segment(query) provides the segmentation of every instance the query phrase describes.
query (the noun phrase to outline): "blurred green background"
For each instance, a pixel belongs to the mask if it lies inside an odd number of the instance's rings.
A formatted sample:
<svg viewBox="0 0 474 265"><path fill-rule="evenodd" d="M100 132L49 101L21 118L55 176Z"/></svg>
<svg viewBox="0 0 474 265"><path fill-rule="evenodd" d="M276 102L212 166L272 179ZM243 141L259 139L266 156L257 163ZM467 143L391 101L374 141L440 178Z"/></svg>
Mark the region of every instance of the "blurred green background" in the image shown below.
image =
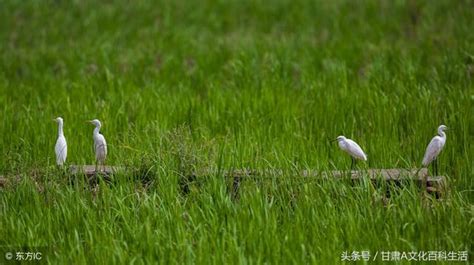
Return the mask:
<svg viewBox="0 0 474 265"><path fill-rule="evenodd" d="M374 252L380 248L422 250L472 250L474 103L474 1L304 1L274 0L259 1L0 1L0 153L0 172L15 184L1 191L0 245L14 245L32 243L50 245L57 240L57 251L48 262L126 263L155 261L185 263L339 263L341 251L367 248ZM357 141L368 154L369 162L358 165L363 168L419 167L426 146L440 124L450 126L446 148L440 158L440 172L448 178L450 191L445 200L426 207L413 186L394 199L390 207L370 205L373 195L368 186L353 190L347 184L332 182L324 184L248 184L239 204L232 203L225 195L225 186L219 176L209 179L189 197L181 198L177 190L179 175L203 168L223 168L342 169L350 167L350 159L328 140L342 134ZM57 128L51 120L58 116L64 117L69 151L67 164L93 164L92 127L84 121L96 118L101 119L109 148L108 164L142 167L151 173L152 185L140 196L131 195L142 189L140 181L127 179L116 187L104 186L95 200L88 192L69 187L54 170L54 146ZM286 208L290 200L297 210L273 210L273 199ZM192 225L182 220L183 214L190 217ZM111 257L100 256L101 251L110 251Z"/></svg>

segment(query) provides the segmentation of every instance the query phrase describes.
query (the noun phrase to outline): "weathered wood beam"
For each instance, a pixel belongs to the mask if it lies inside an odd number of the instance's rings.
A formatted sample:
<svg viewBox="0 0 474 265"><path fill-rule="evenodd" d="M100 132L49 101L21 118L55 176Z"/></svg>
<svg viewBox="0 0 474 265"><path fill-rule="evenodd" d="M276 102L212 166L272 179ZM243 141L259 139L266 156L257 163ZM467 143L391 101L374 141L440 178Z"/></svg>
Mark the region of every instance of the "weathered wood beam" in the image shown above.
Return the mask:
<svg viewBox="0 0 474 265"><path fill-rule="evenodd" d="M94 186L98 184L101 179L107 182L111 182L113 174L124 171L126 167L120 166L103 166L97 167L97 171L95 165L71 165L69 168L69 172L72 176L76 176L83 175L91 186ZM77 180L73 178L69 180L73 183Z"/></svg>
<svg viewBox="0 0 474 265"><path fill-rule="evenodd" d="M200 177L208 176L219 175L232 179L229 191L233 199L238 198L241 182L248 179L252 179L259 180L264 179L285 178L285 180L291 180L295 179L306 180L341 179L351 179L353 183L366 179L370 179L374 184L378 184L383 180L389 183L393 183L401 187L408 181L412 181L422 188L425 188L428 193L434 194L439 197L445 192L446 180L444 176L429 176L429 172L426 168L418 169L409 169L395 168L393 169L374 169L345 171L343 170L321 171L315 170L303 170L296 172L290 170L272 169L263 169L259 170L245 169L238 169L218 171L216 170L203 169L195 172L188 176L181 176L179 183L180 188L183 194L188 194L192 183L198 181ZM100 177L107 181L111 181L111 176L116 173L125 171L127 167L119 166L109 166L101 167L97 172L95 165L73 165L68 169L72 175L84 174L92 184L97 183Z"/></svg>
<svg viewBox="0 0 474 265"><path fill-rule="evenodd" d="M226 170L220 173L204 170L193 174L195 178L201 176L210 176L220 174L228 178L232 178L232 186L229 190L232 198L237 198L240 185L243 180L249 179L253 179L257 180L266 179L284 178L288 180L298 179L303 180L319 180L335 178L336 179L342 179L349 178L354 183L368 178L375 184L380 184L381 180L391 183L401 187L405 183L409 181L415 182L418 186L425 189L429 193L439 197L445 192L446 184L446 180L444 176L429 176L427 168L417 169L406 169L396 168L394 169L374 169L345 171L339 170L329 171L303 170L298 172L286 171L279 169L272 169L254 170L246 169Z"/></svg>
<svg viewBox="0 0 474 265"><path fill-rule="evenodd" d="M427 181L429 186L435 186L440 182L444 181L444 177L438 176L433 177L428 175L427 169L376 169L345 171L337 170L329 171L304 170L297 172L285 171L276 169L256 170L240 169L238 170L223 171L223 175L230 177L238 176L242 178L270 178L283 177L293 179L323 179L334 178L338 179L343 178L350 178L354 180L358 180L368 178L374 180L378 180L383 179L387 181L401 181L406 180L423 181ZM198 176L208 176L218 174L211 171L195 173Z"/></svg>
<svg viewBox="0 0 474 265"><path fill-rule="evenodd" d="M98 167L98 169L96 172L96 166L94 165L70 165L69 170L70 174L75 175L79 174L83 174L87 176L93 176L97 174L110 175L114 174L118 172L126 170L125 169L125 167L121 166L109 166L101 167L103 166Z"/></svg>
<svg viewBox="0 0 474 265"><path fill-rule="evenodd" d="M387 180L393 180L409 178L413 179L416 178L423 178L428 176L428 171L426 168L418 169L405 169L397 168L395 169L378 169L356 170L349 171L339 170L326 171L310 170L304 170L296 172L289 170L285 171L280 169L264 169L260 170L246 169L224 170L222 173L228 176L239 175L245 177L250 177L255 176L272 178L274 177L289 176L297 178L300 177L335 177L337 178L350 176L354 178L368 177L373 178L383 177ZM211 170L203 170L195 173L197 175L212 175L218 173Z"/></svg>
<svg viewBox="0 0 474 265"><path fill-rule="evenodd" d="M7 179L5 177L1 176L0 177L0 188L3 188L7 186Z"/></svg>

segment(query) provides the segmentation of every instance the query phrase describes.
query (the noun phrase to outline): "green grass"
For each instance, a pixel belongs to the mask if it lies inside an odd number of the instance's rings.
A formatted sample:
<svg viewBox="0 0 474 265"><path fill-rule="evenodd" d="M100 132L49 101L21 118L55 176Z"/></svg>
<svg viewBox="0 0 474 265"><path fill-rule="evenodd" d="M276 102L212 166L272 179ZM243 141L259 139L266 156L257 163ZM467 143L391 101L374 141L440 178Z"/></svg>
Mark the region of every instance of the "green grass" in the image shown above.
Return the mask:
<svg viewBox="0 0 474 265"><path fill-rule="evenodd" d="M127 0L101 4L91 1L10 1L0 1L0 172L11 184L0 190L0 249L22 246L47 247L46 262L56 264L178 263L219 264L226 263L261 264L338 264L343 251L393 251L468 250L473 261L474 185L473 145L474 137L474 7L471 1L249 1L144 1L132 5ZM380 200L383 190L373 190L367 182L353 187L343 181L303 182L293 172L303 169L345 169L351 162L330 140L341 134L356 140L368 153L369 161L362 168L419 167L426 146L440 124L449 125L447 145L440 158L440 170L448 179L449 193L439 201L423 198L413 184L395 193L385 208ZM67 164L93 164L92 127L84 121L97 118L103 122L103 132L109 144L108 164L139 167L149 172L148 176L117 175L113 185L102 184L94 193L80 185L70 186L63 175L55 170L54 146L57 128L52 119L58 116L64 118L69 151ZM286 178L243 182L239 202L232 202L226 191L226 181L219 175L202 178L187 197L180 195L178 184L180 174L203 168L223 169L244 168L278 168L286 170ZM142 186L141 178L152 179L150 186Z"/></svg>

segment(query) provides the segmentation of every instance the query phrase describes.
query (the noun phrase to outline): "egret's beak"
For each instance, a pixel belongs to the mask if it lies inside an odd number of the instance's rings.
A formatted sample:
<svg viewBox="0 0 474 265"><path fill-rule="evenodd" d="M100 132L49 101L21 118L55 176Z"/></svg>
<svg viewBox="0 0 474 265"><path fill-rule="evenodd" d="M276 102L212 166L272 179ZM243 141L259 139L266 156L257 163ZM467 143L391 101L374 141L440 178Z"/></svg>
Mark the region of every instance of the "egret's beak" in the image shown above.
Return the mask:
<svg viewBox="0 0 474 265"><path fill-rule="evenodd" d="M56 122L57 120L56 119L52 119L52 121Z"/></svg>
<svg viewBox="0 0 474 265"><path fill-rule="evenodd" d="M87 123L92 123L92 120L86 120L88 121L84 121Z"/></svg>
<svg viewBox="0 0 474 265"><path fill-rule="evenodd" d="M332 142L336 142L337 141L337 137L336 139L330 139L331 144Z"/></svg>

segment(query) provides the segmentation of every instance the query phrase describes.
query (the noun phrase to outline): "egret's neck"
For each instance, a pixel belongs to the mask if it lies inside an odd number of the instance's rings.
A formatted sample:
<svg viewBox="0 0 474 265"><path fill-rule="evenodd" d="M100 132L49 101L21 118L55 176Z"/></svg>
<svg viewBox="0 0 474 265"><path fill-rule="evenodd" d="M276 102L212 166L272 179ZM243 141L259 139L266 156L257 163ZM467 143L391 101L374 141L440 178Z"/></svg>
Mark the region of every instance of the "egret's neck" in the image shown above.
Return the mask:
<svg viewBox="0 0 474 265"><path fill-rule="evenodd" d="M342 139L338 140L339 147L340 146L344 146L346 144L345 139Z"/></svg>
<svg viewBox="0 0 474 265"><path fill-rule="evenodd" d="M100 131L100 126L96 126L93 132L94 135L98 135Z"/></svg>
<svg viewBox="0 0 474 265"><path fill-rule="evenodd" d="M444 131L440 130L439 129L438 133L440 137L445 138L446 138L446 135Z"/></svg>
<svg viewBox="0 0 474 265"><path fill-rule="evenodd" d="M60 122L58 124L58 136L64 136L63 129L63 124L64 123Z"/></svg>

